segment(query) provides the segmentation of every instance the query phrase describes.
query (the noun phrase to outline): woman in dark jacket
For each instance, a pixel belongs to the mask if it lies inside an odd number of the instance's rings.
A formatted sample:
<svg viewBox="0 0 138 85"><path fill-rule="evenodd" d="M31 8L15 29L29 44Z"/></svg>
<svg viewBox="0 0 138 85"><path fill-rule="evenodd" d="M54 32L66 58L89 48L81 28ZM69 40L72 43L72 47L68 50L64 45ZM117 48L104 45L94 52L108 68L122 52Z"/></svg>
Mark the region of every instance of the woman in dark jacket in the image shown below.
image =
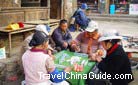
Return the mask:
<svg viewBox="0 0 138 85"><path fill-rule="evenodd" d="M121 38L116 31L112 31L104 33L102 37L98 40L102 43L103 48L107 51L107 54L105 58L101 61L99 61L98 67L103 73L107 72L106 73L111 75L111 79L109 79L112 84L113 85L128 85L128 82L129 84L132 80L133 82L133 77L130 65L130 62L127 55L124 51L121 45L118 44L118 43L121 39Z"/></svg>

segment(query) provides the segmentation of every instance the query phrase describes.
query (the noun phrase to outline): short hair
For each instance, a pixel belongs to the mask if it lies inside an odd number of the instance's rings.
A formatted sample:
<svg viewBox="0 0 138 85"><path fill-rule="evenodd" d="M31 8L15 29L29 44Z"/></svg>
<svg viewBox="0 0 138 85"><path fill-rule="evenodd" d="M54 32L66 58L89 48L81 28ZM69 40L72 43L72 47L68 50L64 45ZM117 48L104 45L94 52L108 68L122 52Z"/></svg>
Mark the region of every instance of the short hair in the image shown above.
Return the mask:
<svg viewBox="0 0 138 85"><path fill-rule="evenodd" d="M61 20L60 21L59 25L67 23L67 20L63 19Z"/></svg>

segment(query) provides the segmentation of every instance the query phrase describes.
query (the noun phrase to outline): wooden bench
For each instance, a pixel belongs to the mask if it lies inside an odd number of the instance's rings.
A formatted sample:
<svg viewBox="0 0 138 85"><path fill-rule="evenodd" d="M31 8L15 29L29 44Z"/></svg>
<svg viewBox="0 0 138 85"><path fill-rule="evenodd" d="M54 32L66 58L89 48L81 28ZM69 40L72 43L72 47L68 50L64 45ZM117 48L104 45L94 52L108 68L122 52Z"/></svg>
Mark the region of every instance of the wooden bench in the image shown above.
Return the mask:
<svg viewBox="0 0 138 85"><path fill-rule="evenodd" d="M9 48L8 47L9 51L8 53L9 55L7 56L11 56L12 45L12 41L11 38L12 40L12 35L15 34L22 33L30 31L33 31L34 30L36 25L41 24L48 24L51 28L53 26L57 26L58 25L60 20L52 19L48 20L42 20L32 21L24 22L24 28L16 30L5 30L6 27L0 27L0 34L1 36L6 35L8 36L8 40Z"/></svg>
<svg viewBox="0 0 138 85"><path fill-rule="evenodd" d="M35 26L36 25L24 25L24 28L16 30L5 30L6 27L0 27L0 36L6 36L4 35L8 36L8 40L9 48L8 46L9 52L8 53L9 55L8 56L12 55L11 54L12 46L12 42L11 38L12 40L12 35L15 34L22 33L34 30Z"/></svg>
<svg viewBox="0 0 138 85"><path fill-rule="evenodd" d="M50 27L55 26L59 24L60 20L55 19L43 20L45 19L41 20L33 21L24 22L24 24L32 25L45 24L49 25Z"/></svg>

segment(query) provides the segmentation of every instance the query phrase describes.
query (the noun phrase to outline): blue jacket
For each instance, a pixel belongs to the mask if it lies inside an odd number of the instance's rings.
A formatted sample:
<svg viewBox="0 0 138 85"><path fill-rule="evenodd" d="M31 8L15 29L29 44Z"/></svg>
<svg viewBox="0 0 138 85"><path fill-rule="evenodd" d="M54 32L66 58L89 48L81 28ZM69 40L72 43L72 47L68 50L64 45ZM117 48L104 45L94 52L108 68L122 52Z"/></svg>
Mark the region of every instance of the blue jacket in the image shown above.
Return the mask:
<svg viewBox="0 0 138 85"><path fill-rule="evenodd" d="M74 21L82 27L83 26L87 27L86 26L88 25L89 21L89 20L85 14L81 9L78 9L74 15L72 16L75 17L76 20Z"/></svg>
<svg viewBox="0 0 138 85"><path fill-rule="evenodd" d="M53 33L52 36L52 37L56 44L56 46L58 46L62 47L63 46L63 42L67 42L69 44L72 39L72 37L68 29L65 34L62 32L61 28L56 28Z"/></svg>

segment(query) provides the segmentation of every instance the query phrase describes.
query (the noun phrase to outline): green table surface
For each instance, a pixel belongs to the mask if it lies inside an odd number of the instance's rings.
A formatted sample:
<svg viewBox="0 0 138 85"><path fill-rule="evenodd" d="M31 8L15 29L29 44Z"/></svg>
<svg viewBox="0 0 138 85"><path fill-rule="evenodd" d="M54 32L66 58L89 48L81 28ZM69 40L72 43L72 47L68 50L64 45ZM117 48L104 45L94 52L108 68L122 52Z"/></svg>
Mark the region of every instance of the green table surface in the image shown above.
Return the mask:
<svg viewBox="0 0 138 85"><path fill-rule="evenodd" d="M62 70L66 67L69 66L73 67L73 64L72 66L69 60L72 59L70 58L76 56L80 57L80 61L76 63L81 64L83 60L87 61L89 62L85 64L82 72L75 72L73 69L69 75L68 73L68 78L70 78L66 80L72 84L70 85L85 85L85 81L86 79L84 78L89 78L85 76L90 72L90 71L96 63L94 62L89 61L88 59L88 55L87 54L79 53L72 52L64 50L65 51L62 51L58 53L55 54L56 58L54 62L55 62L56 66L58 69L58 70ZM71 75L78 75L78 74L83 76L77 76L77 78L74 78L74 76ZM72 78L70 77L72 76Z"/></svg>

